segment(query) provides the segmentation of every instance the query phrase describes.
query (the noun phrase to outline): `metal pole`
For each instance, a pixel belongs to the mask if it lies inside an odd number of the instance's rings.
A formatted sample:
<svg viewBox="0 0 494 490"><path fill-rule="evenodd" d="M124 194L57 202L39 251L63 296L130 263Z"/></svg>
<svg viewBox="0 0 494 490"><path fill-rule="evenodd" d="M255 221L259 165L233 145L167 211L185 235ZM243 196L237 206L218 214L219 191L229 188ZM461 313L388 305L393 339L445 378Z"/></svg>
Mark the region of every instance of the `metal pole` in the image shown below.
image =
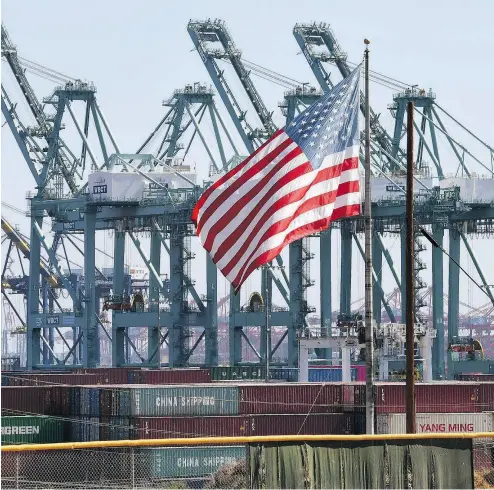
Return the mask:
<svg viewBox="0 0 494 490"><path fill-rule="evenodd" d="M269 323L269 306L268 301L269 303L268 269L268 265L266 263L265 270L266 297L264 304L265 308L266 326L265 330L266 338L266 347L265 351L266 353L266 369L265 378L266 384L269 380L269 368L270 346L270 341L269 343L270 338Z"/></svg>
<svg viewBox="0 0 494 490"><path fill-rule="evenodd" d="M366 433L370 435L374 433L374 361L374 340L372 303L373 299L373 286L372 243L371 202L371 166L370 143L370 115L369 92L369 51L366 46L364 57L365 63L365 211L365 324L366 358ZM367 39L363 41L368 46L370 42Z"/></svg>
<svg viewBox="0 0 494 490"><path fill-rule="evenodd" d="M407 107L407 175L406 198L406 306L406 342L407 346L406 359L406 423L407 433L415 433L415 402L414 369L414 289L414 229L413 214L414 196L413 192L414 186L414 103L409 101Z"/></svg>

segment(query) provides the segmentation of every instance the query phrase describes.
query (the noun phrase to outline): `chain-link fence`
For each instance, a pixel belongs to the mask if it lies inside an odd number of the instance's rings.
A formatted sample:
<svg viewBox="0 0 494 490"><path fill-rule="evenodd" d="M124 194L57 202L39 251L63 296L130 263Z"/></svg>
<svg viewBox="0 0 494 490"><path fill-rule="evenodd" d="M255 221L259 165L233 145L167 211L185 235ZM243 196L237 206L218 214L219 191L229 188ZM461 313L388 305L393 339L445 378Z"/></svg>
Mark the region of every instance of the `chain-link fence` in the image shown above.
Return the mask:
<svg viewBox="0 0 494 490"><path fill-rule="evenodd" d="M243 489L251 487L248 469L248 445L202 445L201 446L135 447L113 447L82 449L48 450L2 452L1 467L1 479L2 489L135 489L140 488L159 489L214 488ZM494 488L494 439L479 439L474 441L475 488Z"/></svg>

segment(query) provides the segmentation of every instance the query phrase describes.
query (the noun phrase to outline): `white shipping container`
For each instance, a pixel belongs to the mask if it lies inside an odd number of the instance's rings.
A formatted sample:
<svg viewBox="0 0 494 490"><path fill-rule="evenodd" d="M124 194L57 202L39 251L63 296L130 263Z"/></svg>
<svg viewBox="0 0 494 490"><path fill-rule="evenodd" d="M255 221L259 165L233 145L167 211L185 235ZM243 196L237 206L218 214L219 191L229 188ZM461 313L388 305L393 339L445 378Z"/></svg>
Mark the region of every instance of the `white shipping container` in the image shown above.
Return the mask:
<svg viewBox="0 0 494 490"><path fill-rule="evenodd" d="M416 433L458 433L481 432L491 432L493 425L493 418L494 414L491 412L484 412L480 413L416 413ZM406 433L406 414L400 413L398 414L377 414L377 434L401 434Z"/></svg>
<svg viewBox="0 0 494 490"><path fill-rule="evenodd" d="M404 190L406 189L406 178L393 176L392 179L395 184L394 184L384 177L372 177L371 182L371 194L373 202L384 200L404 200L405 198ZM414 195L423 194L428 191L425 189L431 189L439 184L436 178L419 178L414 181ZM364 176L360 176L361 189L365 189L365 183ZM422 185L416 181L418 180L424 185Z"/></svg>
<svg viewBox="0 0 494 490"><path fill-rule="evenodd" d="M94 172L88 176L88 189L92 200L111 201L139 201L143 198L144 184L144 178L136 172Z"/></svg>

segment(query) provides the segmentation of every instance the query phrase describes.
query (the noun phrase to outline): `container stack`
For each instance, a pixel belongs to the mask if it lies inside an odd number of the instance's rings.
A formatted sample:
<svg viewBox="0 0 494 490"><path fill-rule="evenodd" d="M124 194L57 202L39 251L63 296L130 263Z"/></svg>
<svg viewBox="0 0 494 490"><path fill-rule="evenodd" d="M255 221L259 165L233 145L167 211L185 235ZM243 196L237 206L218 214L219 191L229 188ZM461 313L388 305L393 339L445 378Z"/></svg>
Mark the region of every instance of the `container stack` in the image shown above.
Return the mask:
<svg viewBox="0 0 494 490"><path fill-rule="evenodd" d="M292 382L294 369L277 370L278 381L265 382L265 372L262 368L219 367L210 369L144 370L123 368L79 370L73 373L7 373L2 376L2 444L13 444L229 436L260 436L298 434L360 434L365 432L365 384L361 382ZM475 378L469 381L418 383L416 389L417 431L424 433L493 431L494 381ZM225 465L245 458L245 446L229 447L159 447L135 449L140 466L151 479L203 478ZM406 383L375 383L376 433L405 433ZM337 370L318 366L313 370L318 378L338 378Z"/></svg>

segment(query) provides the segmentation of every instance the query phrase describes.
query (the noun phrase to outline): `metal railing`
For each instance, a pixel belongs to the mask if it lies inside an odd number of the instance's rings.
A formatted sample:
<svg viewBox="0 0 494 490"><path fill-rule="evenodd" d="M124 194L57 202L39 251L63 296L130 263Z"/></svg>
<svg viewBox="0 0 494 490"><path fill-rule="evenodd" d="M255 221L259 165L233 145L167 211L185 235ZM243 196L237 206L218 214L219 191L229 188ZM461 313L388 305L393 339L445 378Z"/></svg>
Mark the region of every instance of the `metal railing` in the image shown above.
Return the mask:
<svg viewBox="0 0 494 490"><path fill-rule="evenodd" d="M249 437L225 437L207 438L128 440L10 446L3 446L1 458L1 484L4 489L54 489L58 488L69 489L89 488L106 489L171 488L224 488L237 489L250 487L248 465L250 444L285 442L337 441L341 442L357 441L409 440L418 443L422 440L441 439L473 439L475 488L491 488L494 483L493 453L494 449L494 432L486 433L448 434L350 435L304 435Z"/></svg>

